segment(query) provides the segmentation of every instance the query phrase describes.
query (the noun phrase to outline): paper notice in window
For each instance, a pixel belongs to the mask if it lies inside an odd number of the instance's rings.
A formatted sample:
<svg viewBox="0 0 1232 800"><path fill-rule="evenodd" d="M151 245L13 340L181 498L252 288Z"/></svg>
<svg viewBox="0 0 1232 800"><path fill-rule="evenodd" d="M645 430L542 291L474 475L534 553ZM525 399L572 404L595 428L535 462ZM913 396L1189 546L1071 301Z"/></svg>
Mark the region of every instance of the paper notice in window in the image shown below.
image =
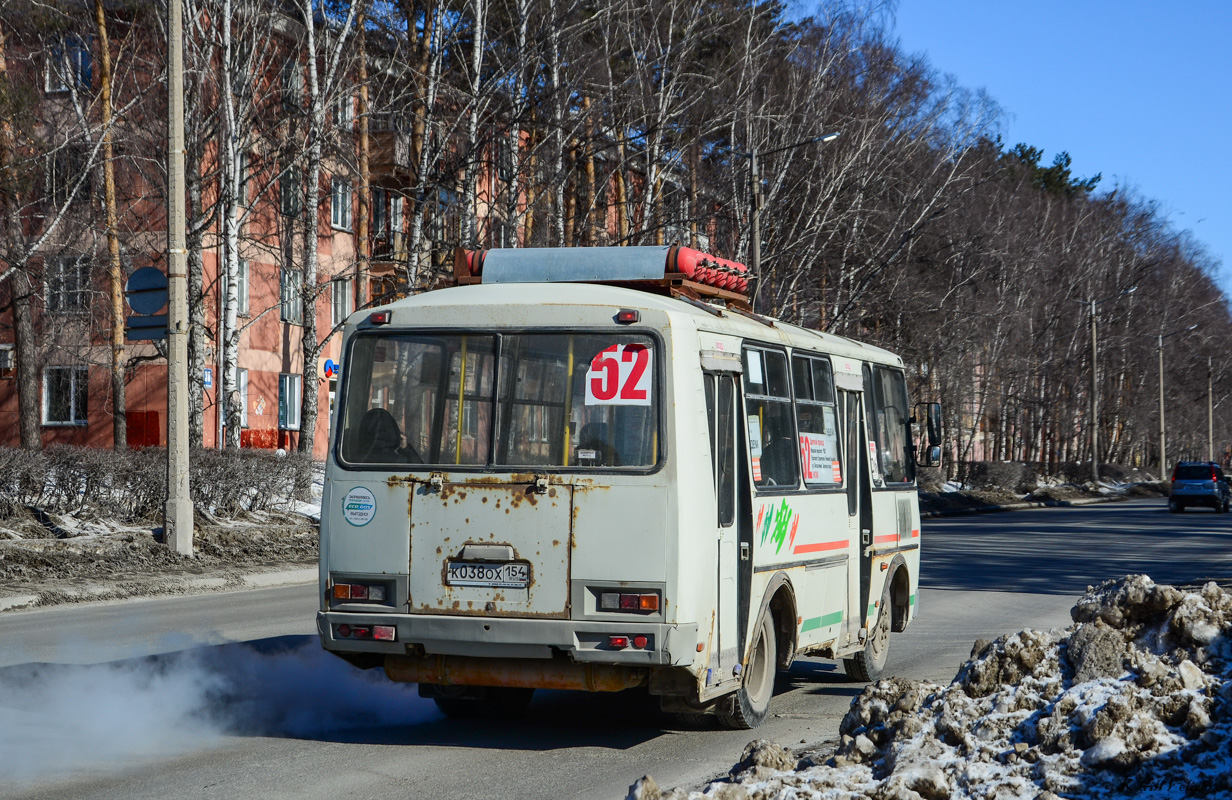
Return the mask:
<svg viewBox="0 0 1232 800"><path fill-rule="evenodd" d="M758 415L749 415L747 418L751 454L755 459L760 457L762 453L762 437L761 433L760 420Z"/></svg>
<svg viewBox="0 0 1232 800"><path fill-rule="evenodd" d="M840 474L837 457L837 439L834 435L807 433L801 433L799 437L802 469L806 484L821 485L830 485L841 482Z"/></svg>

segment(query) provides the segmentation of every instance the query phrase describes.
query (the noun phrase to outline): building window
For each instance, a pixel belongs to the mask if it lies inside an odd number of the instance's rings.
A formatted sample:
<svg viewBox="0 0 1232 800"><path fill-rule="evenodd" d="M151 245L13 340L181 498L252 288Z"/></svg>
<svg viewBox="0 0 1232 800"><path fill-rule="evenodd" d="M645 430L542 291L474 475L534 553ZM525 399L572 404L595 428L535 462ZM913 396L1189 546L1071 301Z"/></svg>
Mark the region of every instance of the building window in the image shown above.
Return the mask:
<svg viewBox="0 0 1232 800"><path fill-rule="evenodd" d="M251 164L250 163L250 155L247 150L240 149L238 156L238 203L242 206L247 206L249 202L249 184Z"/></svg>
<svg viewBox="0 0 1232 800"><path fill-rule="evenodd" d="M249 262L245 259L240 259L237 268L237 285L236 289L237 299L237 316L247 316L249 312ZM224 264L224 268L220 275L220 282L222 303L225 309L228 285L227 273Z"/></svg>
<svg viewBox="0 0 1232 800"><path fill-rule="evenodd" d="M45 368L44 383L43 421L45 425L87 425L88 403L88 368L83 366Z"/></svg>
<svg viewBox="0 0 1232 800"><path fill-rule="evenodd" d="M249 427L248 413L248 384L248 370L241 368L237 370L237 387L240 399L240 422L241 428L245 428Z"/></svg>
<svg viewBox="0 0 1232 800"><path fill-rule="evenodd" d="M371 194L371 215L372 223L371 230L373 238L382 239L387 238L389 233L388 225L389 219L387 211L387 204L389 196L388 190L380 187L373 187Z"/></svg>
<svg viewBox="0 0 1232 800"><path fill-rule="evenodd" d="M294 374L281 373L279 377L279 428L289 430L300 430L300 423L302 376Z"/></svg>
<svg viewBox="0 0 1232 800"><path fill-rule="evenodd" d="M403 198L397 195L391 196L390 209L390 223L389 228L395 234L399 234L402 232L403 220Z"/></svg>
<svg viewBox="0 0 1232 800"><path fill-rule="evenodd" d="M284 108L298 110L302 107L303 99L303 76L299 62L293 58L289 58L283 65L281 77L281 99Z"/></svg>
<svg viewBox="0 0 1232 800"><path fill-rule="evenodd" d="M336 327L342 324L352 311L352 297L351 282L349 278L338 278L332 281L332 325Z"/></svg>
<svg viewBox="0 0 1232 800"><path fill-rule="evenodd" d="M299 172L297 167L291 166L283 175L279 182L280 188L281 213L285 216L297 216L300 212L301 189Z"/></svg>
<svg viewBox="0 0 1232 800"><path fill-rule="evenodd" d="M301 301L302 289L302 273L293 268L283 267L280 272L281 320L302 325L303 317L303 305Z"/></svg>
<svg viewBox="0 0 1232 800"><path fill-rule="evenodd" d="M350 230L351 226L351 186L349 181L336 177L332 180L331 203L331 224L335 229Z"/></svg>
<svg viewBox="0 0 1232 800"><path fill-rule="evenodd" d="M64 144L46 156L44 180L44 189L47 200L55 206L60 207L69 203L71 197L75 203L87 202L92 192L90 172L86 169L88 158L82 147L72 144ZM81 185L75 196L72 191L79 181Z"/></svg>
<svg viewBox="0 0 1232 800"><path fill-rule="evenodd" d="M237 313L246 317L249 312L249 261L245 259L241 259L238 264L237 287Z"/></svg>
<svg viewBox="0 0 1232 800"><path fill-rule="evenodd" d="M89 262L83 258L62 258L49 261L46 266L47 272L45 276L46 306L48 311L76 313L89 311L91 296L89 281Z"/></svg>
<svg viewBox="0 0 1232 800"><path fill-rule="evenodd" d="M47 57L45 73L45 91L51 93L69 91L74 88L78 91L86 91L92 87L92 56L90 43L77 36L69 36L60 39L52 45Z"/></svg>
<svg viewBox="0 0 1232 800"><path fill-rule="evenodd" d="M346 131L350 131L354 117L354 97L349 93L344 93L334 100L333 115L335 127Z"/></svg>

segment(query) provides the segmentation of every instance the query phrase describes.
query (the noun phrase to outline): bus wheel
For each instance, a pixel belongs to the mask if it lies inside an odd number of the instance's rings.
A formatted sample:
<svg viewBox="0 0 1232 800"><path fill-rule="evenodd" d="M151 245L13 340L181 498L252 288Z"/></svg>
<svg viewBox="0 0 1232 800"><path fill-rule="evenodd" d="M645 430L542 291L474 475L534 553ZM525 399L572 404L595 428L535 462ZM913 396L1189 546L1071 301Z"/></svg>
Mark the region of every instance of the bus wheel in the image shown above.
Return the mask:
<svg viewBox="0 0 1232 800"><path fill-rule="evenodd" d="M761 618L756 630L756 636L741 688L730 697L721 702L716 711L722 726L732 729L751 729L760 724L767 714L774 688L776 668L775 660L776 648L775 630L768 615Z"/></svg>
<svg viewBox="0 0 1232 800"><path fill-rule="evenodd" d="M887 579L878 608L878 617L867 639L863 650L855 654L852 658L844 659L844 671L850 678L860 681L875 681L881 677L888 659L888 650L892 619L890 586L891 582Z"/></svg>

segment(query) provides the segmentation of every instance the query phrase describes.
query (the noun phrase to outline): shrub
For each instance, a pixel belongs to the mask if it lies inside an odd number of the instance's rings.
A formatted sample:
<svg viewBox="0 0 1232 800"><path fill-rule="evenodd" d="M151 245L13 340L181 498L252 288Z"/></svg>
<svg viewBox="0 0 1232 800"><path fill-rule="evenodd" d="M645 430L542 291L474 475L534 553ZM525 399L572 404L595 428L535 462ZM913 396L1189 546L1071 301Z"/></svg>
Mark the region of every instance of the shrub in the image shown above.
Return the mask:
<svg viewBox="0 0 1232 800"><path fill-rule="evenodd" d="M98 448L55 446L40 451L0 448L0 519L12 517L25 507L56 514L92 515L122 522L153 521L162 515L166 492L166 451L158 448L118 451ZM294 489L310 483L313 466L311 459L296 453L281 456L268 451L242 450L223 451L199 449L190 453L190 491L195 510L222 517L233 517L243 513L295 509Z"/></svg>

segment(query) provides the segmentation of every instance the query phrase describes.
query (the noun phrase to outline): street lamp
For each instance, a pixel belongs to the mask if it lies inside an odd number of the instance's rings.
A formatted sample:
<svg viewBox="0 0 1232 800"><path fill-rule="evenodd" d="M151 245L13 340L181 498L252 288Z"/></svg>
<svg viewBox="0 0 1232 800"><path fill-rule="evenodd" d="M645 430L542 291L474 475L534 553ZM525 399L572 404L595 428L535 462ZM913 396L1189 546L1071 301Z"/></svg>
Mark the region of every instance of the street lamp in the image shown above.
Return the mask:
<svg viewBox="0 0 1232 800"><path fill-rule="evenodd" d="M1136 285L1109 296L1098 300L1075 300L1089 306L1091 321L1092 368L1091 407L1091 437L1092 473L1094 482L1098 486L1099 481L1098 458L1098 390L1096 309L1098 305L1137 291Z"/></svg>
<svg viewBox="0 0 1232 800"><path fill-rule="evenodd" d="M751 214L751 254L750 273L756 284L751 301L754 311L762 284L760 266L760 213L762 202L758 156L767 156L815 143L828 143L838 138L842 132L833 132L788 145L761 152L755 147L748 153L733 150L729 152L749 158L750 168L750 180L752 209Z"/></svg>
<svg viewBox="0 0 1232 800"><path fill-rule="evenodd" d="M1158 334L1157 339L1159 374L1159 404L1160 426L1160 481L1166 473L1166 447L1164 389L1163 348L1163 340L1172 336L1192 331L1200 326L1196 324L1186 328L1175 330L1166 334Z"/></svg>

